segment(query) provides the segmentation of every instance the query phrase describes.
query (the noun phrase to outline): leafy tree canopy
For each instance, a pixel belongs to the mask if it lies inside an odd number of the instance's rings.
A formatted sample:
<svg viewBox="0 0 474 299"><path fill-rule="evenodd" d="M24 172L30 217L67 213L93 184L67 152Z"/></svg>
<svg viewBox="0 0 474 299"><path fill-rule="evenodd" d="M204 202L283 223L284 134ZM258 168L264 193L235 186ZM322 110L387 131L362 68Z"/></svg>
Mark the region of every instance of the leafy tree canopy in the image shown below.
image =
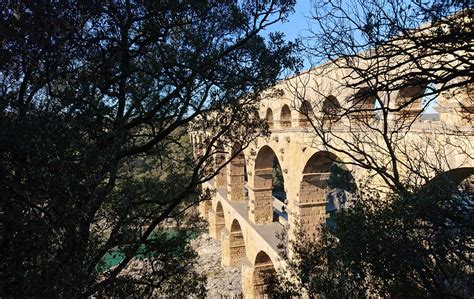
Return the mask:
<svg viewBox="0 0 474 299"><path fill-rule="evenodd" d="M84 297L96 294L126 296L164 292L168 294L203 293L203 278L190 267L195 261L195 254L187 244L186 230L201 228L188 209L207 196L198 191L198 186L215 175L215 171L204 171L213 165L213 155L221 142L232 140L242 150L263 126L254 110L259 92L273 86L282 70L296 66L297 62L292 55L296 45L284 41L279 32L263 38L261 32L270 25L285 20L292 11L294 1L60 1L48 2L2 1L0 5L2 41L0 48L0 168L2 208L0 216L2 241L1 292L6 297ZM97 269L106 253L118 248L125 253L123 261L113 269L98 274ZM188 136L191 121L195 130L210 130L199 155L194 155ZM143 254L143 247L149 250L147 270L132 275L124 271L138 252ZM178 233L167 233L167 226L172 226Z"/></svg>

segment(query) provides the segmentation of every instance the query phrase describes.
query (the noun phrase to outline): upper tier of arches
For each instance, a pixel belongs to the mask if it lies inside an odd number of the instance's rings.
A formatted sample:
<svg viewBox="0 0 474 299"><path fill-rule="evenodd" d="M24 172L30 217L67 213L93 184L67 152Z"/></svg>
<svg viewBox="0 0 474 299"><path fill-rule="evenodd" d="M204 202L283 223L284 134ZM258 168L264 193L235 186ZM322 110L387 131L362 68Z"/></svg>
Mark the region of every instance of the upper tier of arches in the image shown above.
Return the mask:
<svg viewBox="0 0 474 299"><path fill-rule="evenodd" d="M354 90L341 92L315 95L296 96L289 92L280 99L269 99L262 101L260 116L267 121L270 129L281 129L310 127L312 121L317 124L327 125L336 123L369 121L376 120L382 108L389 109L389 119L401 121L422 113L426 105L423 100L429 94L433 94L434 86L428 87L428 83L418 80L407 82L404 87L397 91L393 91L389 96L385 93L380 93L367 86ZM436 101L436 97L432 96L429 101Z"/></svg>

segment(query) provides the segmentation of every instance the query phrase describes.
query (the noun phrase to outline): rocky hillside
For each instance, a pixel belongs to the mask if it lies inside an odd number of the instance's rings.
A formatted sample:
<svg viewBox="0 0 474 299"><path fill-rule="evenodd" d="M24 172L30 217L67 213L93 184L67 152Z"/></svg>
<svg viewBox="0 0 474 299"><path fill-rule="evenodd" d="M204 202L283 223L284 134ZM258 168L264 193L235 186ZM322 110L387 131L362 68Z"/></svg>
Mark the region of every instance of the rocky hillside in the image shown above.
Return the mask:
<svg viewBox="0 0 474 299"><path fill-rule="evenodd" d="M242 296L241 279L241 273L239 268L221 266L221 249L220 242L212 238L206 233L200 236L196 239L192 241L192 245L199 255L198 272L202 272L206 274L208 278L207 287L207 298L239 298Z"/></svg>

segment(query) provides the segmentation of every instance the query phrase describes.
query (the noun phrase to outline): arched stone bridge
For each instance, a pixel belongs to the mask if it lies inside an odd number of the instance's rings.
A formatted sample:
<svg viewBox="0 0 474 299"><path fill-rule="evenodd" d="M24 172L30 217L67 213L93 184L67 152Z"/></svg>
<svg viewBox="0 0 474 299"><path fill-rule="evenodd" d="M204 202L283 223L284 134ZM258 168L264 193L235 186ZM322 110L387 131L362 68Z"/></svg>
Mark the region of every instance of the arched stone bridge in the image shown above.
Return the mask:
<svg viewBox="0 0 474 299"><path fill-rule="evenodd" d="M258 137L253 143L229 163L214 179L202 187L217 190L211 201L203 202L200 207L201 214L209 221L209 232L212 237L222 239L222 265L242 267L242 284L245 297L252 298L263 296L264 285L263 274L285 266L279 257L277 246L280 241L276 235L283 233L285 224L293 229L297 219L307 233L315 233L316 225L328 219L328 181L331 166L337 161L348 162L351 158L347 156L339 156L320 144L312 131L308 126L308 119L299 112L311 110L315 120L326 121L327 109L342 109L348 105L353 105L350 99L357 98L361 91L339 91L337 97L331 93L322 98L312 94L313 102L304 101L296 110L294 93L288 91L288 80L280 83L280 87L285 91L281 98L267 98L260 103L260 114L268 123L272 134L268 137ZM468 157L473 155L474 134L471 125L465 124L463 134L458 141L454 138L457 133L448 133L447 127L463 124L451 101L439 99L440 120L428 122L417 121L403 139L410 142L439 143L442 147L446 137L450 139L450 149L445 154L444 168L453 175L460 176L455 180L461 180L474 174L474 161ZM340 120L331 127L332 132L338 135L341 140L354 137L354 123L362 117L374 117L374 126L376 126L376 115L363 115L359 113ZM282 171L286 196L286 204L272 196L272 171L275 158L280 164ZM348 169L355 178L367 176L366 170L348 165ZM413 156L428 160L436 157L427 152L412 152ZM194 144L201 142L199 133L192 133L191 139ZM400 91L398 97L412 95L418 91ZM301 80L301 76L310 76L309 72L289 80ZM391 118L395 123L400 115L398 111ZM373 107L374 103L364 99L364 105ZM404 116L413 114L413 111L405 111ZM415 105L408 108L414 110L421 108ZM474 103L466 103L472 110ZM365 132L362 126L359 131ZM467 97L472 99L472 93Z"/></svg>

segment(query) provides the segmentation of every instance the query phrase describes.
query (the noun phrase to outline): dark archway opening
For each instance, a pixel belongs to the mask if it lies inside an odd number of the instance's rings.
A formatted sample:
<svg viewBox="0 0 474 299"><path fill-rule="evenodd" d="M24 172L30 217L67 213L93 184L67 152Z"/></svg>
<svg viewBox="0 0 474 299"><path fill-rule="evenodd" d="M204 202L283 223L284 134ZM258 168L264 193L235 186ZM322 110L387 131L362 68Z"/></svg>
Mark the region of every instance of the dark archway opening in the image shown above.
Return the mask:
<svg viewBox="0 0 474 299"><path fill-rule="evenodd" d="M323 125L331 124L338 120L339 119L342 108L339 102L336 97L335 97L331 95L324 100L322 108L322 114L323 112L322 121Z"/></svg>
<svg viewBox="0 0 474 299"><path fill-rule="evenodd" d="M209 211L209 233L213 238L220 239L221 237L222 232L225 226L225 217L223 208L221 202L218 202L216 206L216 210L214 211Z"/></svg>
<svg viewBox="0 0 474 299"><path fill-rule="evenodd" d="M337 156L328 152L316 152L308 161L305 166L299 194L299 213L300 220L306 232L310 234L315 234L319 224L324 223L331 224L331 220L327 216L349 206L350 202L350 194L354 192L356 187L355 182L351 174L344 165L340 163Z"/></svg>
<svg viewBox="0 0 474 299"><path fill-rule="evenodd" d="M427 89L428 83L424 80L420 79L416 79L406 84L403 88L401 88L396 99L396 107L397 111L395 113L397 121L411 121L420 114L422 113L423 109L423 97Z"/></svg>
<svg viewBox="0 0 474 299"><path fill-rule="evenodd" d="M246 249L242 229L238 221L234 219L232 223L230 232L229 241L230 255L231 265L235 267L240 266L242 261L246 256Z"/></svg>
<svg viewBox="0 0 474 299"><path fill-rule="evenodd" d="M265 119L268 125L269 129L273 129L274 125L273 127L274 120L273 117L273 113L272 109L268 108L266 112L266 114Z"/></svg>
<svg viewBox="0 0 474 299"><path fill-rule="evenodd" d="M273 160L272 171L272 195L281 201L285 201L286 199L286 194L284 185L284 181L283 172L278 160L275 156Z"/></svg>
<svg viewBox="0 0 474 299"><path fill-rule="evenodd" d="M265 252L261 251L256 256L253 274L252 281L254 288L254 294L258 295L262 295L267 292L268 282L275 274L276 271L274 267L273 263L268 255Z"/></svg>
<svg viewBox="0 0 474 299"><path fill-rule="evenodd" d="M277 158L275 156L273 160L272 173L272 192L273 202L274 218L278 219L278 217L282 217L283 219L288 220L288 215L286 207L287 201L286 202L287 197L285 189L283 173L282 169Z"/></svg>
<svg viewBox="0 0 474 299"><path fill-rule="evenodd" d="M376 110L376 102L377 96L376 92L371 89L367 87L359 90L352 98L352 104L350 110L350 114L352 119L363 121L368 121L374 119Z"/></svg>
<svg viewBox="0 0 474 299"><path fill-rule="evenodd" d="M253 185L253 189L254 197L250 203L250 210L251 216L255 217L256 223L266 223L271 222L283 215L283 203L279 200L275 200L274 197L275 180L277 183L277 188L279 191L279 197L282 198L281 194L284 194L284 185L282 171L275 152L269 146L264 146L259 151L256 158L255 167L255 173Z"/></svg>
<svg viewBox="0 0 474 299"><path fill-rule="evenodd" d="M287 106L289 105L285 105L282 107L280 119L280 124L282 128L290 128L292 127L291 118L291 112L289 107Z"/></svg>
<svg viewBox="0 0 474 299"><path fill-rule="evenodd" d="M300 107L299 113L299 117L298 121L299 127L308 127L311 125L310 118L311 120L314 116L313 110L312 106L310 102L306 100L303 100Z"/></svg>

